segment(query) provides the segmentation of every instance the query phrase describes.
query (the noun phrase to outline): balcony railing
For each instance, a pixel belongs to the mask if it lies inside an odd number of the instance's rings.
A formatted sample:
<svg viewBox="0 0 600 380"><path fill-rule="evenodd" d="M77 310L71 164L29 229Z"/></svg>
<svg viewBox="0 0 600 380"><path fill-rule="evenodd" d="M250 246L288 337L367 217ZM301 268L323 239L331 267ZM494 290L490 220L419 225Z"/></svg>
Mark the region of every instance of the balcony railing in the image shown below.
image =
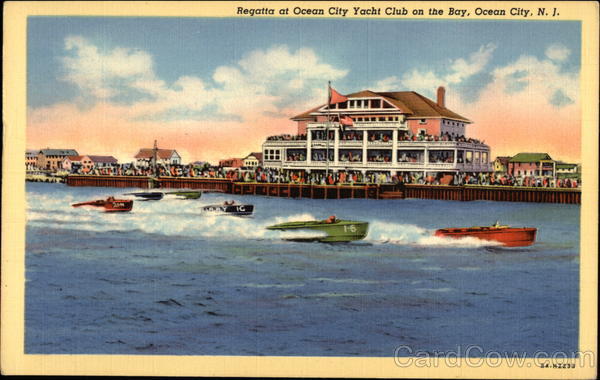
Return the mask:
<svg viewBox="0 0 600 380"><path fill-rule="evenodd" d="M406 123L402 123L398 121L368 121L370 122L362 121L354 121L353 126L348 128L361 129L378 128L396 128L404 130L407 130L408 128ZM308 129L324 129L328 127L332 130L340 125L336 122L327 123L325 122L314 122L312 123L308 123Z"/></svg>

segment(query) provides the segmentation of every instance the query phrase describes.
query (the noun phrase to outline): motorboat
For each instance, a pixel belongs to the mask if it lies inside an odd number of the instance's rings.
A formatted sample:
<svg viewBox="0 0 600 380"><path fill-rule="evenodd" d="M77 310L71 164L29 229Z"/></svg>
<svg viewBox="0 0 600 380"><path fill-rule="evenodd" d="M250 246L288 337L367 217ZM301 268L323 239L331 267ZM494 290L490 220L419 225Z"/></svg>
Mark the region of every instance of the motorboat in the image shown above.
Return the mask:
<svg viewBox="0 0 600 380"><path fill-rule="evenodd" d="M202 193L201 191L174 191L172 192L167 192L164 194L168 195L172 195L177 197L181 199L198 199L201 197Z"/></svg>
<svg viewBox="0 0 600 380"><path fill-rule="evenodd" d="M520 247L533 245L535 241L537 228L527 227L516 228L505 225L501 225L497 222L490 226L480 226L461 228L450 228L438 229L435 233L436 236L450 237L453 238L474 237L479 239L498 242L507 247Z"/></svg>
<svg viewBox="0 0 600 380"><path fill-rule="evenodd" d="M162 192L138 192L134 193L127 193L123 195L132 195L136 197L137 198L142 198L140 199L146 201L155 200L160 200L164 197L164 193Z"/></svg>
<svg viewBox="0 0 600 380"><path fill-rule="evenodd" d="M207 205L202 208L203 212L208 213L219 215L246 216L252 215L255 206L249 204L238 204L233 201L227 201L222 204L214 205Z"/></svg>
<svg viewBox="0 0 600 380"><path fill-rule="evenodd" d="M347 242L361 240L367 236L369 223L360 221L346 220L337 219L335 216L331 216L327 219L323 220L299 221L289 222L273 225L266 228L272 230L286 231L293 230L311 230L318 231L326 234L323 236L307 237L289 238L284 240L301 241L334 242Z"/></svg>
<svg viewBox="0 0 600 380"><path fill-rule="evenodd" d="M109 197L105 200L98 200L73 204L72 203L72 207L90 206L95 207L103 207L105 212L127 212L132 210L134 200L128 200L116 199L113 197Z"/></svg>

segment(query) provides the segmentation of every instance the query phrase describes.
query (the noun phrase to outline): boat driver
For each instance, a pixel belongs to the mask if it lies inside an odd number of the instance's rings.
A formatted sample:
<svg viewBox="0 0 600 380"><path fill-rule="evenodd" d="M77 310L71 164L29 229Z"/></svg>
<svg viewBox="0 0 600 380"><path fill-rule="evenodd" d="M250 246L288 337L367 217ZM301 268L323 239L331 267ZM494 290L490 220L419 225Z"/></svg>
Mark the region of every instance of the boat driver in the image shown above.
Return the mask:
<svg viewBox="0 0 600 380"><path fill-rule="evenodd" d="M332 215L328 217L325 221L326 224L331 224L336 222L336 220L337 220L335 215Z"/></svg>

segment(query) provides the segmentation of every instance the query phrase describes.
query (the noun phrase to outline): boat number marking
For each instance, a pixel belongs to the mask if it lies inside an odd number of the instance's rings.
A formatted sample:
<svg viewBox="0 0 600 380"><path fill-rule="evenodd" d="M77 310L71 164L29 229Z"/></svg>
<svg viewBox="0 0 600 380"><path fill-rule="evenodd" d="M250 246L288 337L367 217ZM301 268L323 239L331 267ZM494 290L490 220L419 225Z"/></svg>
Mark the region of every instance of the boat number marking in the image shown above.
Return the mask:
<svg viewBox="0 0 600 380"><path fill-rule="evenodd" d="M355 233L357 230L355 225L344 225L344 232L348 232L349 231L353 233Z"/></svg>

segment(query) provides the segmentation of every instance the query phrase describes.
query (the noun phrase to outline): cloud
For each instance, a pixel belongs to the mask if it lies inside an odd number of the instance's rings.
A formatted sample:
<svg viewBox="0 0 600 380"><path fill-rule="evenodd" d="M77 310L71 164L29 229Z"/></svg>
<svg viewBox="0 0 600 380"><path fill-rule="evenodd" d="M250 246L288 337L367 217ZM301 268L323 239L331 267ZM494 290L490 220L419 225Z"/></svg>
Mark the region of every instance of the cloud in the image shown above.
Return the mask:
<svg viewBox="0 0 600 380"><path fill-rule="evenodd" d="M472 53L466 58L458 58L444 64L443 69L437 70L430 69L426 70L420 69L414 69L406 73L400 78L393 76L388 77L376 82L375 87L380 91L404 89L421 92L427 95L432 95L436 88L440 86L460 85L477 75L481 74L491 59L496 46L495 44L489 43L481 46L477 51ZM480 76L477 82L484 86L487 82L480 82L486 76ZM477 83L473 83L468 86L473 89Z"/></svg>
<svg viewBox="0 0 600 380"><path fill-rule="evenodd" d="M505 91L509 93L515 91L515 83L517 83L518 90L525 91L545 99L549 102L554 97L556 92L560 91L564 97L569 98L573 102L577 102L579 95L579 73L570 71L563 70L561 63L547 59L538 59L537 57L529 55L523 55L505 66L496 68L493 72L494 80L503 84Z"/></svg>
<svg viewBox="0 0 600 380"><path fill-rule="evenodd" d="M500 66L492 64L493 53L496 48L492 43L482 46L465 59L459 58L446 63L440 62L440 68L416 68L401 76L389 76L376 83L376 91L417 91L433 99L437 86L446 86L446 106L475 122L466 129L469 135L486 141L491 147L493 155L512 155L524 151L548 152L552 157L575 161L580 159L581 140L581 127L579 93L579 72L566 70L565 63L570 51L562 45L550 44L542 57L524 54Z"/></svg>
<svg viewBox="0 0 600 380"><path fill-rule="evenodd" d="M453 62L450 67L451 71L445 78L446 83L449 84L459 83L469 77L482 71L491 59L493 53L496 48L496 44L488 43L488 44L481 46L479 50L469 55L468 59L459 58L454 61Z"/></svg>
<svg viewBox="0 0 600 380"><path fill-rule="evenodd" d="M80 97L92 100L86 109L76 108L75 102L30 109L28 115L28 146L79 146L86 153L115 152L123 158L133 155L143 144L150 146L155 138L164 146L180 147L194 156L183 159L215 161L224 157L248 154L247 150L258 151L266 136L283 133L295 133L295 125L288 120L290 116L311 107L325 98L326 81L343 78L349 70L332 66L321 59L312 49L304 48L293 50L283 45L252 51L233 64L217 67L208 79L192 75L181 76L171 83L157 76L151 54L141 50L119 47L104 51L83 37L71 36L65 40L64 78L80 88Z"/></svg>
<svg viewBox="0 0 600 380"><path fill-rule="evenodd" d="M555 44L548 46L548 47L545 52L546 56L552 60L557 61L563 61L567 59L571 52L568 48L561 44Z"/></svg>
<svg viewBox="0 0 600 380"><path fill-rule="evenodd" d="M144 51L126 48L116 48L109 52L104 52L84 38L79 36L70 36L65 39L65 50L71 54L62 58L66 74L63 79L71 82L83 90L98 98L109 98L118 94L118 87L124 85L128 82L140 77L147 77L152 75L152 57Z"/></svg>
<svg viewBox="0 0 600 380"><path fill-rule="evenodd" d="M466 102L463 96L452 96L452 91L448 91L446 101L449 107L474 120L475 124L468 129L469 134L485 140L492 148L493 155L513 155L519 152L530 151L548 152L553 158L574 161L580 160L581 152L581 112L579 100L579 72L564 70L563 61L547 57L539 58L527 53L504 65L496 67L490 71L491 80L480 92L478 98L472 102ZM450 89L460 88L455 86Z"/></svg>

